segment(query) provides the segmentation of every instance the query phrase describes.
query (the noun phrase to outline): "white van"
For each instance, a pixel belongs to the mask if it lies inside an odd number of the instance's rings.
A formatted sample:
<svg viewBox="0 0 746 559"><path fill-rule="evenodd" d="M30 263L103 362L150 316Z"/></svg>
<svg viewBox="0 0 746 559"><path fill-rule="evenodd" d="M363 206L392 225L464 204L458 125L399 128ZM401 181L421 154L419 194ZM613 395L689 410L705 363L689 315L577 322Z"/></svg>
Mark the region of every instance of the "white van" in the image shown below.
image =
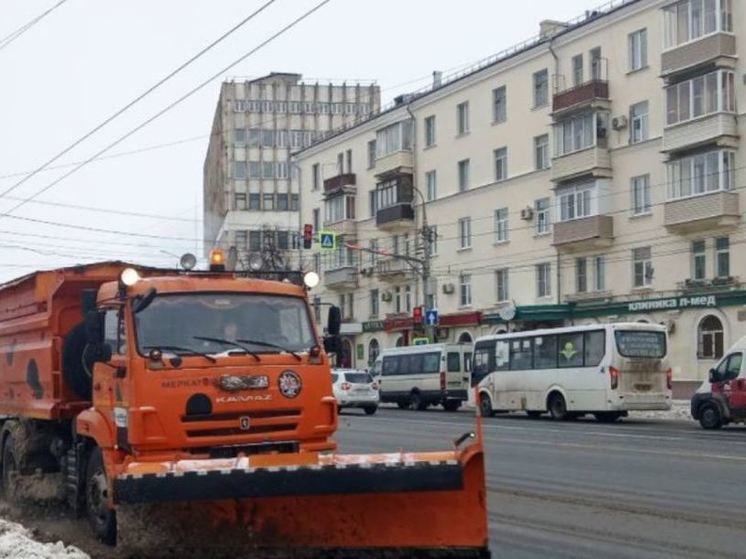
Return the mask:
<svg viewBox="0 0 746 559"><path fill-rule="evenodd" d="M380 401L384 403L396 403L401 409L423 410L432 405L442 405L446 411L456 411L466 399L470 388L472 346L467 344L429 344L423 345L383 349L374 364L371 373L379 382L380 392Z"/></svg>

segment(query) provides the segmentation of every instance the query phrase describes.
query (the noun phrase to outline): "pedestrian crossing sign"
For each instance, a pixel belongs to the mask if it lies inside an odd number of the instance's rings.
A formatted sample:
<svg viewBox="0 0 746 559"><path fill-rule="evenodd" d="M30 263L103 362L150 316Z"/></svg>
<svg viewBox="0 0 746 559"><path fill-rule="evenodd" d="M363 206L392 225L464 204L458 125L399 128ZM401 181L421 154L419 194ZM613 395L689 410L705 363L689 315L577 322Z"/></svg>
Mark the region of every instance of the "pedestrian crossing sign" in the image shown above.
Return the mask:
<svg viewBox="0 0 746 559"><path fill-rule="evenodd" d="M323 250L336 250L336 235L332 232L323 232L323 231L319 233L320 248Z"/></svg>

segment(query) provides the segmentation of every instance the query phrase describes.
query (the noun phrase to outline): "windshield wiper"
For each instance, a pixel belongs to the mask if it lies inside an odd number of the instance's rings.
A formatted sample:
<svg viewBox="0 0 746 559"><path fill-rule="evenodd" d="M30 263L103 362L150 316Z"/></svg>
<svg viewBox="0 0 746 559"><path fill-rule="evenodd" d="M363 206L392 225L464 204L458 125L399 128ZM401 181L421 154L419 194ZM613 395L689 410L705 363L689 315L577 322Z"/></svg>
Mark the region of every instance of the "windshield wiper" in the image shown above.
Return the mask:
<svg viewBox="0 0 746 559"><path fill-rule="evenodd" d="M199 351L192 348L174 345L166 345L157 344L153 345L143 346L144 349L155 349L171 351L178 351L203 357L212 363L216 363L218 361L216 359L208 354Z"/></svg>
<svg viewBox="0 0 746 559"><path fill-rule="evenodd" d="M244 339L238 339L237 341L239 342L277 349L285 352L295 357L298 361L302 361L302 357L297 353L289 349L276 344L261 341Z"/></svg>
<svg viewBox="0 0 746 559"><path fill-rule="evenodd" d="M261 357L256 353L252 351L243 345L235 341L219 338L210 337L202 336L193 336L193 339L227 345L239 348L240 349L253 357L257 361L261 361Z"/></svg>

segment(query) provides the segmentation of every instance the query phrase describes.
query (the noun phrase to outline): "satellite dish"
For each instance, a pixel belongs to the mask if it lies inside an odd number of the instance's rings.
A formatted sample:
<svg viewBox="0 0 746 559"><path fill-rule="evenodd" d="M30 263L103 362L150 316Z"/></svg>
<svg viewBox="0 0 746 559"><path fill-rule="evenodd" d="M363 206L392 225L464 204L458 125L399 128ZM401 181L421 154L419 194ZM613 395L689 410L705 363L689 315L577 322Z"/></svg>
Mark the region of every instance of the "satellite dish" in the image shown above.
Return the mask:
<svg viewBox="0 0 746 559"><path fill-rule="evenodd" d="M180 257L180 265L184 270L188 271L193 270L197 263L197 260L194 254L190 253L186 253Z"/></svg>
<svg viewBox="0 0 746 559"><path fill-rule="evenodd" d="M514 303L511 302L499 309L499 314L500 318L505 321L508 322L514 319L516 315L516 308Z"/></svg>

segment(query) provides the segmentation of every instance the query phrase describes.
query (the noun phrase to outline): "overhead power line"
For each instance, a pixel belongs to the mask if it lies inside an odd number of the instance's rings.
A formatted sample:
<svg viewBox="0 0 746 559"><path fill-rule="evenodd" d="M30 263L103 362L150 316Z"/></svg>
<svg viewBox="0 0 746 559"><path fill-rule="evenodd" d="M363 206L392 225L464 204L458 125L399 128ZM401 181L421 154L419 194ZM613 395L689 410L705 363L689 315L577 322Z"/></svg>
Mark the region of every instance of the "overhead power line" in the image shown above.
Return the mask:
<svg viewBox="0 0 746 559"><path fill-rule="evenodd" d="M48 15L67 1L68 0L60 0L60 1L25 24L0 40L0 51L5 48L24 34L31 28Z"/></svg>

